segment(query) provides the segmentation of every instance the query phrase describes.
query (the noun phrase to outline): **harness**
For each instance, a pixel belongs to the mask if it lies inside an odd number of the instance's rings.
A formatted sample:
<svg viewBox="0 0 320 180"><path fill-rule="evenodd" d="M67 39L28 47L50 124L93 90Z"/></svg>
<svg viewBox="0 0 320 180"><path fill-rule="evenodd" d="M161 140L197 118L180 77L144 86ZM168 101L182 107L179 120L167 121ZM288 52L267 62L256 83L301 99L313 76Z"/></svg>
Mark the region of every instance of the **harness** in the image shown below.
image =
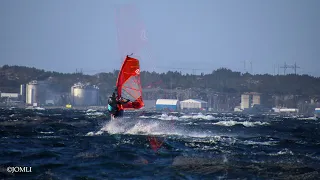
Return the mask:
<svg viewBox="0 0 320 180"><path fill-rule="evenodd" d="M117 102L112 99L112 97L110 97L108 101L108 111L113 114L117 112L118 108L117 107Z"/></svg>

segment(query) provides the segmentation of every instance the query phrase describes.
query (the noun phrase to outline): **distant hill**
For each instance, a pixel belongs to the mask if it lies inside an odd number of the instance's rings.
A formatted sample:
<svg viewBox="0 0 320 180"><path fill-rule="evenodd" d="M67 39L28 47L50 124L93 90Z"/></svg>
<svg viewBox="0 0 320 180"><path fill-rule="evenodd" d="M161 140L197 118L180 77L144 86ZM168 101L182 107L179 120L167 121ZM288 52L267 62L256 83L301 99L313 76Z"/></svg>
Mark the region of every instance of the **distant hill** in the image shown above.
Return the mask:
<svg viewBox="0 0 320 180"><path fill-rule="evenodd" d="M175 72L169 71L167 73L145 72L141 72L141 81L143 87L155 88L155 87L172 89L170 88L182 88L180 89L195 88L206 89L212 91L230 93L256 92L279 95L290 94L310 96L320 95L320 78L306 75L296 75L292 74L286 75L279 75L273 76L268 74L260 75L243 74L239 72L235 72L225 68L221 68L216 70L215 70L210 74L194 75L188 74L184 75L176 71ZM21 66L11 66L5 65L0 68L0 91L5 92L19 92L20 84L25 84L32 80L47 80L55 84L53 87L55 91L62 92L70 92L70 87L77 82L89 82L99 86L102 94L106 94L113 90L116 80L118 71L106 73L101 73L94 75L86 75L79 73L63 73L47 71L39 69Z"/></svg>
<svg viewBox="0 0 320 180"><path fill-rule="evenodd" d="M117 76L113 73L101 73L94 76L86 75L79 73L63 73L48 71L46 71L39 69L22 66L11 66L5 65L2 67L0 67L0 92L20 92L20 84L25 84L33 80L40 80L38 81L45 80L51 82L53 90L57 92L69 92L72 85L77 82L89 82L97 85L101 88L102 92L112 86L113 87Z"/></svg>

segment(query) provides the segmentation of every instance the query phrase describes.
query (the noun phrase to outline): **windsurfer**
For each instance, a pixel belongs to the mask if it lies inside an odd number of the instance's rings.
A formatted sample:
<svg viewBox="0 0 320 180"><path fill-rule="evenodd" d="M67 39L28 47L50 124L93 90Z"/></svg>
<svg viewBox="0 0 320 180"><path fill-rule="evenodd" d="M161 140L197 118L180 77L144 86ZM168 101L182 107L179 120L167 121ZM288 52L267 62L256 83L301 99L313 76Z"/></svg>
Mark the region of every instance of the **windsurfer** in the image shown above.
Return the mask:
<svg viewBox="0 0 320 180"><path fill-rule="evenodd" d="M119 117L123 116L123 112L124 108L123 109L123 104L127 103L131 100L125 99L121 97L116 96L117 90L116 88L115 91L113 93L111 97L109 97L108 104L108 110L115 119L115 117Z"/></svg>
<svg viewBox="0 0 320 180"><path fill-rule="evenodd" d="M111 97L109 97L108 102L108 110L111 114L115 114L117 110L117 103L116 99L117 99L114 91Z"/></svg>

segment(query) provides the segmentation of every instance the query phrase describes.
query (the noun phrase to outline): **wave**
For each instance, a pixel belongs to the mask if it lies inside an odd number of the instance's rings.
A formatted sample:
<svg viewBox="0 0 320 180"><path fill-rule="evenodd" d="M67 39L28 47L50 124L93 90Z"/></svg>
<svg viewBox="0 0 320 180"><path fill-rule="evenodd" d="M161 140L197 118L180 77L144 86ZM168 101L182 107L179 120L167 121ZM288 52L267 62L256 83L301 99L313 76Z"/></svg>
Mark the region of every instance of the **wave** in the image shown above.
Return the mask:
<svg viewBox="0 0 320 180"><path fill-rule="evenodd" d="M287 155L294 155L294 153L290 150L286 148L276 153L271 153L268 155L272 156Z"/></svg>
<svg viewBox="0 0 320 180"><path fill-rule="evenodd" d="M175 135L179 134L170 124L158 122L150 119L145 120L137 119L139 120L123 118L119 119L107 122L97 133L91 132L87 133L88 136L95 135L100 135L104 133L105 132L111 134L121 134L142 135Z"/></svg>
<svg viewBox="0 0 320 180"><path fill-rule="evenodd" d="M258 145L271 146L275 145L279 142L277 141L267 141L263 142L255 141L246 140L246 141L241 142L246 145Z"/></svg>
<svg viewBox="0 0 320 180"><path fill-rule="evenodd" d="M253 127L257 126L270 125L269 123L265 122L258 121L254 122L246 121L241 122L232 120L228 120L230 121L221 121L214 123L211 124L215 125L224 126L233 126L241 124L242 125L246 127Z"/></svg>
<svg viewBox="0 0 320 180"><path fill-rule="evenodd" d="M210 115L204 115L200 113L201 114L193 115L185 115L180 117L180 119L197 119L208 120L212 120L216 119L214 116Z"/></svg>

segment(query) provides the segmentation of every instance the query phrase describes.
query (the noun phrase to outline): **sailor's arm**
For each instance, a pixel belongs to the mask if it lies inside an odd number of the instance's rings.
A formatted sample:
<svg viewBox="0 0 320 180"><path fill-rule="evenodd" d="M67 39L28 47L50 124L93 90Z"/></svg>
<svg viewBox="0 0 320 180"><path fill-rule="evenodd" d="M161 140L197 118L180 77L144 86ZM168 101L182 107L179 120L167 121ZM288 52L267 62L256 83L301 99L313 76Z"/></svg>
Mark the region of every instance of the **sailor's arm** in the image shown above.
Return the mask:
<svg viewBox="0 0 320 180"><path fill-rule="evenodd" d="M124 103L128 103L130 100L129 99L121 98L119 102L123 104Z"/></svg>

